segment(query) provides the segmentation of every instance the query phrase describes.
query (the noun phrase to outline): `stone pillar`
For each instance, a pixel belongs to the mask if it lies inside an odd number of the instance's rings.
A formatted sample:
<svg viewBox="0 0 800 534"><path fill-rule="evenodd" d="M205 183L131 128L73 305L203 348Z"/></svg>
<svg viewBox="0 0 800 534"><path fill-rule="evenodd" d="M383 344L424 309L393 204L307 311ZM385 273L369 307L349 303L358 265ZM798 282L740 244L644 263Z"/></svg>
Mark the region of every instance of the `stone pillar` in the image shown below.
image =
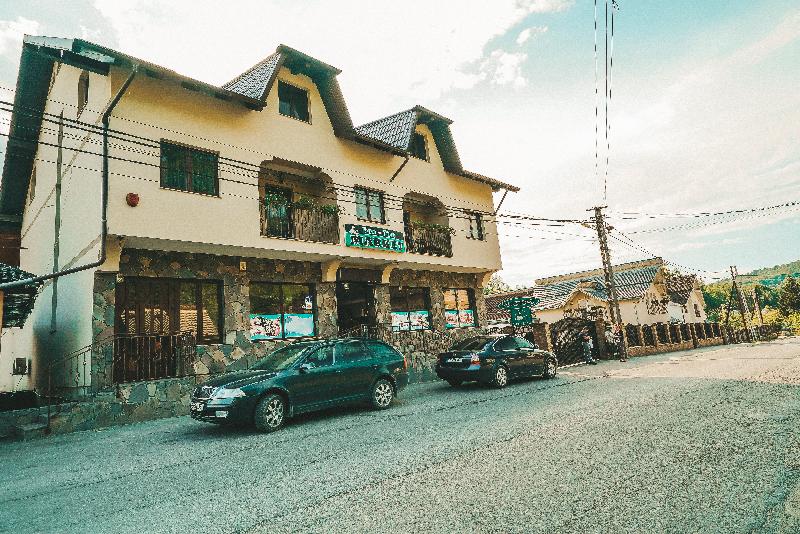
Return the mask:
<svg viewBox="0 0 800 534"><path fill-rule="evenodd" d="M549 333L549 325L546 323L536 323L531 326L531 331L533 336L534 342L538 345L540 349L550 351L552 345Z"/></svg>
<svg viewBox="0 0 800 534"><path fill-rule="evenodd" d="M596 353L598 358L607 359L609 358L609 350L606 343L605 334L605 321L602 319L597 319L595 322L595 329L597 336L597 351Z"/></svg>
<svg viewBox="0 0 800 534"><path fill-rule="evenodd" d="M115 306L116 288L116 273L106 273L96 272L94 278L92 326L92 338L88 343L93 343L99 340L111 339L115 332L115 326L116 310ZM109 342L98 344L93 350L91 355L90 370L91 375L87 383L97 390L110 386L113 382L112 376L113 362L113 343ZM42 373L40 379L47 380L46 373ZM47 387L44 383L38 387Z"/></svg>
<svg viewBox="0 0 800 534"><path fill-rule="evenodd" d="M474 294L476 311L477 325L480 327L487 327L487 314L486 309L485 298L482 287L476 286L474 289Z"/></svg>
<svg viewBox="0 0 800 534"><path fill-rule="evenodd" d="M338 335L338 312L336 296L336 282L322 282L317 284L316 291L316 304L317 318L316 333L318 337L334 337Z"/></svg>
<svg viewBox="0 0 800 534"><path fill-rule="evenodd" d="M689 323L689 330L691 337L693 348L698 348L699 345L698 340L695 329L693 324Z"/></svg>
<svg viewBox="0 0 800 534"><path fill-rule="evenodd" d="M391 328L391 309L389 284L377 284L374 289L374 293L376 312L376 320L377 324L386 328Z"/></svg>
<svg viewBox="0 0 800 534"><path fill-rule="evenodd" d="M659 339L658 324L659 323L655 323L655 324L650 325L653 336L654 343L654 347L657 351L661 344Z"/></svg>
<svg viewBox="0 0 800 534"><path fill-rule="evenodd" d="M446 330L446 321L444 311L444 297L442 288L438 287L430 287L430 296L431 312L432 330L442 332Z"/></svg>
<svg viewBox="0 0 800 534"><path fill-rule="evenodd" d="M645 347L644 336L644 330L642 325L637 325L636 327L638 331L639 341L639 346Z"/></svg>

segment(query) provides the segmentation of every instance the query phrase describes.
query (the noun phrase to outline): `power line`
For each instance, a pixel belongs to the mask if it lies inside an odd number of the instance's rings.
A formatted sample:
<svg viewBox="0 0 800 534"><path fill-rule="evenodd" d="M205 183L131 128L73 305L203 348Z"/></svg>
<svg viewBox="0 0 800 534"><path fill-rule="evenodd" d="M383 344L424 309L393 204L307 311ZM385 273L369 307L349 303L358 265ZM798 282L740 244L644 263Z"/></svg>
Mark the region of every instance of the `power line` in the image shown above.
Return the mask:
<svg viewBox="0 0 800 534"><path fill-rule="evenodd" d="M787 203L758 209L743 213L732 213L725 217L720 219L691 223L646 229L628 231L632 235L637 234L658 233L669 232L675 230L681 230L705 227L765 217L775 215L774 210L793 210L800 209L800 202L795 201Z"/></svg>
<svg viewBox="0 0 800 534"><path fill-rule="evenodd" d="M800 201L791 201L786 203L760 207L733 209L724 211L712 212L673 213L660 213L654 214L638 212L615 212L621 215L630 215L636 217L619 217L616 219L627 220L635 220L641 218L648 218L652 219L665 218L699 218L724 215L730 214L745 213L760 211L788 206L794 206L800 204Z"/></svg>

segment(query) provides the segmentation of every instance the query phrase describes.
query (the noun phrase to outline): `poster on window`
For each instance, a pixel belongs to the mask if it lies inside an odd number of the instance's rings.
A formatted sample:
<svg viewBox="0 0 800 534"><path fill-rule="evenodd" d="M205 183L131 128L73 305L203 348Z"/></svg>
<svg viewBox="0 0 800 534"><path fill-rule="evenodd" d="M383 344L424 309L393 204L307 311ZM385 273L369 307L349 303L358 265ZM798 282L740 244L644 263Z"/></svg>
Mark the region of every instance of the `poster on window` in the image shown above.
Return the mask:
<svg viewBox="0 0 800 534"><path fill-rule="evenodd" d="M415 311L409 312L409 318L410 330L423 330L428 329L430 325L429 316L429 312L426 310Z"/></svg>
<svg viewBox="0 0 800 534"><path fill-rule="evenodd" d="M284 314L284 337L288 338L293 337L303 337L314 336L314 323L313 314Z"/></svg>
<svg viewBox="0 0 800 534"><path fill-rule="evenodd" d="M472 327L476 325L475 319L474 310L471 309L459 310L459 322L461 327Z"/></svg>
<svg viewBox="0 0 800 534"><path fill-rule="evenodd" d="M460 326L459 321L459 314L458 310L445 310L446 328L457 328Z"/></svg>
<svg viewBox="0 0 800 534"><path fill-rule="evenodd" d="M250 328L251 340L260 340L282 338L282 331L281 316L278 314L250 314Z"/></svg>

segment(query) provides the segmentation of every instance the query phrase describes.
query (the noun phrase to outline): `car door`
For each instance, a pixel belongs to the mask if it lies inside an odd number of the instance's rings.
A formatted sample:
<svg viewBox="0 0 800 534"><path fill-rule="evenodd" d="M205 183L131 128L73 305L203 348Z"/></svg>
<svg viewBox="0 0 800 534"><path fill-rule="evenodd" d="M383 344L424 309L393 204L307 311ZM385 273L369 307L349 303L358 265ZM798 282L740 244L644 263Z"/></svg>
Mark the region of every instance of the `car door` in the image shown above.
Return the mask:
<svg viewBox="0 0 800 534"><path fill-rule="evenodd" d="M524 338L516 337L515 339L518 346L518 350L520 354L521 362L521 372L527 375L543 374L544 370L544 358L545 352L538 350L534 344Z"/></svg>
<svg viewBox="0 0 800 534"><path fill-rule="evenodd" d="M334 363L334 346L326 345L315 349L305 357L299 367L295 368L293 376L287 379L287 387L296 407L303 411L337 401L340 395L336 385L340 382L340 374Z"/></svg>
<svg viewBox="0 0 800 534"><path fill-rule="evenodd" d="M363 342L359 340L344 340L335 345L335 354L336 366L340 371L336 386L339 390L339 398L344 399L362 397L367 394L372 382L373 366L377 367L377 362L373 360Z"/></svg>
<svg viewBox="0 0 800 534"><path fill-rule="evenodd" d="M494 351L496 356L504 362L512 376L516 376L524 373L524 359L518 349L516 338L512 336L506 336L497 340L494 344Z"/></svg>

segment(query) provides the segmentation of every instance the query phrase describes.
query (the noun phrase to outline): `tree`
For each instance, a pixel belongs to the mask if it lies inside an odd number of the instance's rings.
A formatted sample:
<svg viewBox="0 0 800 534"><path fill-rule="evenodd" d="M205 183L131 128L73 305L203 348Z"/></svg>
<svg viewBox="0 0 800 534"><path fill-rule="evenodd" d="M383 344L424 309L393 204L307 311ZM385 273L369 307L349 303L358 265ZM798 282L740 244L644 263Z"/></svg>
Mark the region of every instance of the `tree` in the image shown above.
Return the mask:
<svg viewBox="0 0 800 534"><path fill-rule="evenodd" d="M800 311L800 283L795 277L787 277L778 289L778 307L782 314L787 316Z"/></svg>
<svg viewBox="0 0 800 534"><path fill-rule="evenodd" d="M511 291L510 285L505 282L497 273L491 275L491 277L488 283L484 288L484 294L489 295Z"/></svg>

